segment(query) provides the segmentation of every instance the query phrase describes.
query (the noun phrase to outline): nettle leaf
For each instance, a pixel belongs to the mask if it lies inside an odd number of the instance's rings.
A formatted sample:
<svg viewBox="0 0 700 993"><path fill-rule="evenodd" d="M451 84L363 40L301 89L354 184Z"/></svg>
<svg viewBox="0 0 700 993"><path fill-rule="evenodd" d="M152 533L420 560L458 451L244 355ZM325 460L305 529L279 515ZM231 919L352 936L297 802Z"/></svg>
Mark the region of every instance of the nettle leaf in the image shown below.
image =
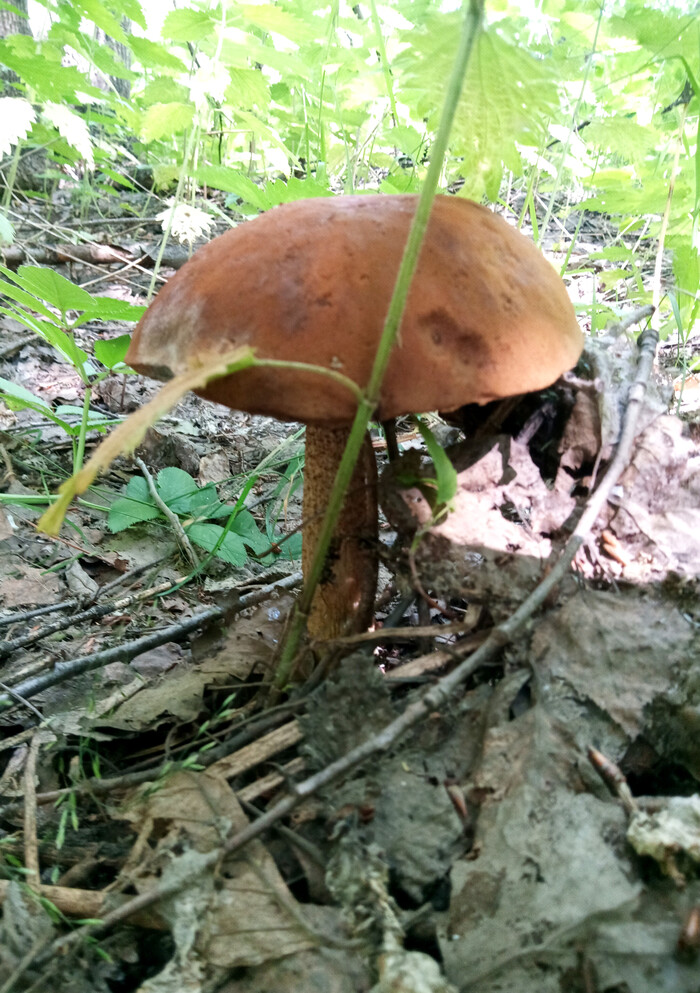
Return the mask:
<svg viewBox="0 0 700 993"><path fill-rule="evenodd" d="M181 132L191 125L194 114L194 107L185 103L175 102L177 103L156 104L146 109L140 128L140 136L143 141L150 141L172 135Z"/></svg>
<svg viewBox="0 0 700 993"><path fill-rule="evenodd" d="M271 97L269 86L262 72L256 69L248 69L228 67L228 71L231 81L225 92L225 102L237 107L251 108L255 107L262 109L268 107Z"/></svg>
<svg viewBox="0 0 700 993"><path fill-rule="evenodd" d="M271 207L284 203L291 202L305 198L329 197L333 195L327 185L319 182L312 177L300 178L290 176L286 181L279 179L265 184L264 195Z"/></svg>
<svg viewBox="0 0 700 993"><path fill-rule="evenodd" d="M168 75L160 75L149 81L144 90L142 100L144 107L157 104L186 103L189 97L189 89Z"/></svg>
<svg viewBox="0 0 700 993"><path fill-rule="evenodd" d="M71 0L73 8L78 10L84 16L104 31L108 35L120 43L126 43L126 36L119 22L109 10L98 0Z"/></svg>
<svg viewBox="0 0 700 993"><path fill-rule="evenodd" d="M93 143L85 119L79 115L73 112L63 105L47 101L42 108L42 117L56 128L65 141L75 149L92 169L94 165Z"/></svg>
<svg viewBox="0 0 700 993"><path fill-rule="evenodd" d="M26 137L33 123L36 119L36 113L31 103L26 99L19 97L0 97L0 120L2 120L2 132L0 132L0 156L4 156L9 154L14 145Z"/></svg>
<svg viewBox="0 0 700 993"><path fill-rule="evenodd" d="M147 26L147 22L140 4L137 0L112 0L111 5L114 10L138 24L142 29L146 30ZM129 45L133 41L133 37L129 37Z"/></svg>
<svg viewBox="0 0 700 993"><path fill-rule="evenodd" d="M63 314L70 310L83 311L92 307L93 299L87 291L76 285L52 269L44 267L37 267L25 265L19 267L15 281L26 290L55 307Z"/></svg>
<svg viewBox="0 0 700 993"><path fill-rule="evenodd" d="M109 510L107 525L111 531L116 533L136 524L154 520L160 516L160 512L153 501L145 479L141 477L135 477L129 481L124 495L113 502Z"/></svg>
<svg viewBox="0 0 700 993"><path fill-rule="evenodd" d="M623 157L626 162L644 159L654 148L659 138L657 130L650 126L644 127L632 119L617 115L612 117L592 120L583 134L585 143Z"/></svg>
<svg viewBox="0 0 700 993"><path fill-rule="evenodd" d="M148 39L131 36L128 42L136 59L147 69L167 69L176 72L186 72L186 67L183 61L173 54L162 44Z"/></svg>
<svg viewBox="0 0 700 993"><path fill-rule="evenodd" d="M273 32L286 38L298 45L315 40L325 34L326 28L324 23L321 19L309 16L303 20L277 6L270 4L261 5L239 5L238 11L248 23L267 32Z"/></svg>
<svg viewBox="0 0 700 993"><path fill-rule="evenodd" d="M459 173L465 177L467 194L478 199L485 191L497 194L502 168L521 169L517 143L538 147L546 134L547 123L558 111L558 84L553 65L547 60L535 58L525 47L516 45L491 28L480 35L475 44L450 140L451 153L461 158ZM422 28L402 33L402 39L408 46L394 61L392 68L400 73L401 99L411 107L414 118L426 120L429 127L436 129L444 97L444 82L449 76L455 54L462 14L434 14L427 18Z"/></svg>
<svg viewBox="0 0 700 993"><path fill-rule="evenodd" d="M215 553L216 557L236 567L242 567L248 559L248 554L243 539L231 529L222 539L225 530L221 525L202 523L195 523L186 528L186 532L190 540L209 552L213 552L220 540L221 542Z"/></svg>
<svg viewBox="0 0 700 993"><path fill-rule="evenodd" d="M203 10L183 9L171 11L165 19L162 30L163 37L175 41L188 43L203 40L214 35L218 25L218 19L214 19L210 13Z"/></svg>
<svg viewBox="0 0 700 993"><path fill-rule="evenodd" d="M260 210L267 210L271 205L264 191L245 175L238 171L229 167L208 165L198 168L196 175L199 182L233 195L251 204Z"/></svg>
<svg viewBox="0 0 700 993"><path fill-rule="evenodd" d="M15 35L4 44L0 43L0 61L18 75L26 85L31 87L38 101L52 101L58 103L63 101L74 102L78 100L77 93L103 99L105 94L89 83L88 78L74 66L62 66L55 58L48 43L36 43L30 39L32 50L30 54L20 56L13 50L14 46L9 43L20 37Z"/></svg>

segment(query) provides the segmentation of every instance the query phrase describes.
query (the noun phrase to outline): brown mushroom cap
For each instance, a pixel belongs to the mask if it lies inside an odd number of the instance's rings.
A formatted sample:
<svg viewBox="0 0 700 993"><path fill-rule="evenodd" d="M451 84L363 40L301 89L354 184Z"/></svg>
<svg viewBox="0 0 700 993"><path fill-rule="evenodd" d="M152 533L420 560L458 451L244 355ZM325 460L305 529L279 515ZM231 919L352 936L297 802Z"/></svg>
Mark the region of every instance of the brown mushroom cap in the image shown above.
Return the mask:
<svg viewBox="0 0 700 993"><path fill-rule="evenodd" d="M203 247L162 289L136 329L126 360L139 372L164 379L200 364L203 356L223 353L239 345L250 345L258 357L310 363L338 370L364 388L368 380L418 197L365 195L304 200L280 206L222 235ZM382 386L378 419L437 409L444 411L544 388L577 362L583 338L562 281L534 244L489 210L463 198L436 197L401 328ZM236 409L314 424L341 424L353 419L357 400L342 385L318 374L273 368L253 368L212 382L200 395Z"/></svg>

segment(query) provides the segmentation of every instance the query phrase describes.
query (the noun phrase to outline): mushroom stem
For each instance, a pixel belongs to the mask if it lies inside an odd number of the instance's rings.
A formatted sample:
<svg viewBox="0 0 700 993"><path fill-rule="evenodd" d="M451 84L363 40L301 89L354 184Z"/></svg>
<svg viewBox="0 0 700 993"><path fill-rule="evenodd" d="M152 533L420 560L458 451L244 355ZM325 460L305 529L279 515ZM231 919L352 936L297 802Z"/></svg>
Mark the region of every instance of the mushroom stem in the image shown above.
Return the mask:
<svg viewBox="0 0 700 993"><path fill-rule="evenodd" d="M377 474L375 458L370 438L367 433L333 535L321 578L314 596L308 622L308 632L312 638L324 640L364 630L371 622L376 591L378 569L376 548L377 536ZM309 575L330 493L349 434L350 427L331 428L308 425L306 431L306 448L303 504L304 530L302 565L305 578Z"/></svg>

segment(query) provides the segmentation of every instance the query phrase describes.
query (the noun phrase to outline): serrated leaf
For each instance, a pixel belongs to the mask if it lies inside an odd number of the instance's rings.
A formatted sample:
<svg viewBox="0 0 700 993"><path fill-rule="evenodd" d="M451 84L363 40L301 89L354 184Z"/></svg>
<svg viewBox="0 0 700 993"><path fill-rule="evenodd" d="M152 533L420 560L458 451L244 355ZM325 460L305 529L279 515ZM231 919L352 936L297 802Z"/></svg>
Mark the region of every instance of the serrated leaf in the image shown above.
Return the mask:
<svg viewBox="0 0 700 993"><path fill-rule="evenodd" d="M310 16L303 20L279 7L271 4L251 5L239 5L238 9L247 22L260 29L278 34L300 45L323 36L325 28L320 19L317 25L313 23L317 19Z"/></svg>
<svg viewBox="0 0 700 993"><path fill-rule="evenodd" d="M184 62L166 48L163 44L144 38L132 36L129 43L135 57L145 68L152 69L159 68L166 69L176 72L186 72L186 67Z"/></svg>
<svg viewBox="0 0 700 993"><path fill-rule="evenodd" d="M238 171L229 167L206 165L197 170L197 178L199 182L220 190L237 196L261 210L267 210L271 205L263 190L247 177Z"/></svg>
<svg viewBox="0 0 700 993"><path fill-rule="evenodd" d="M24 265L19 267L17 274L17 282L26 290L55 307L64 314L71 309L81 311L92 308L93 299L87 291L76 285L52 269L45 267L37 267Z"/></svg>
<svg viewBox="0 0 700 993"><path fill-rule="evenodd" d="M43 54L46 47L29 39L34 50L26 56L17 55L10 45L0 46L0 61L17 73L25 84L31 87L38 101L75 101L77 92L104 100L104 94L90 83L85 75L74 66L64 66ZM12 36L12 41L20 36Z"/></svg>
<svg viewBox="0 0 700 993"><path fill-rule="evenodd" d="M42 117L55 127L66 142L75 148L91 169L94 165L94 156L92 140L86 122L83 117L73 112L67 107L47 100L42 109Z"/></svg>
<svg viewBox="0 0 700 993"><path fill-rule="evenodd" d="M190 42L199 41L210 37L215 34L218 24L206 10L183 9L171 11L165 19L162 30L162 37L179 42Z"/></svg>
<svg viewBox="0 0 700 993"><path fill-rule="evenodd" d="M26 137L32 125L36 119L36 112L29 101L20 97L0 97L0 120L2 120L2 130L0 134L0 156L6 156L18 142Z"/></svg>
<svg viewBox="0 0 700 993"><path fill-rule="evenodd" d="M504 167L518 169L521 164L517 144L539 146L545 135L548 121L558 110L558 82L551 62L537 58L524 47L512 44L501 36L495 27L482 32L475 43L450 139L452 156L460 158L460 174L466 179L466 194L478 200L488 186L493 190ZM444 97L444 80L449 77L460 32L462 14L434 14L417 30L401 34L408 47L394 60L393 68L400 73L401 99L411 107L415 119L426 119L429 127L435 129Z"/></svg>
<svg viewBox="0 0 700 993"><path fill-rule="evenodd" d="M653 127L643 127L633 120L619 115L592 120L583 133L583 138L586 143L624 157L627 162L641 159L653 151L658 140L658 134Z"/></svg>
<svg viewBox="0 0 700 993"><path fill-rule="evenodd" d="M126 43L126 36L119 22L109 10L98 0L72 0L72 6L81 12L87 19L91 21L113 39L121 43Z"/></svg>
<svg viewBox="0 0 700 993"><path fill-rule="evenodd" d="M185 103L177 102L176 103L156 104L148 108L145 112L139 133L142 141L150 141L179 133L187 128L191 124L194 114L194 107Z"/></svg>
<svg viewBox="0 0 700 993"><path fill-rule="evenodd" d="M127 301L109 297L95 296L92 299L92 307L85 310L85 318L90 320L115 321L130 321L135 322L141 319L147 308L143 305L132 304Z"/></svg>
<svg viewBox="0 0 700 993"><path fill-rule="evenodd" d="M274 206L306 198L329 197L333 195L327 185L320 183L312 177L302 179L292 176L285 181L280 179L267 183L264 188L265 198L270 206Z"/></svg>
<svg viewBox="0 0 700 993"><path fill-rule="evenodd" d="M270 104L270 92L267 81L261 70L228 67L230 82L225 91L225 101L235 107L244 107L249 109L255 106L262 110Z"/></svg>
<svg viewBox="0 0 700 993"><path fill-rule="evenodd" d="M404 125L400 125L394 127L388 128L384 131L381 137L383 144L394 146L403 154L413 157L417 155L422 147L424 140L416 128Z"/></svg>
<svg viewBox="0 0 700 993"><path fill-rule="evenodd" d="M142 29L146 30L147 26L147 22L140 4L137 0L112 0L112 5L114 10L138 24ZM129 43L133 40L133 36L130 36Z"/></svg>

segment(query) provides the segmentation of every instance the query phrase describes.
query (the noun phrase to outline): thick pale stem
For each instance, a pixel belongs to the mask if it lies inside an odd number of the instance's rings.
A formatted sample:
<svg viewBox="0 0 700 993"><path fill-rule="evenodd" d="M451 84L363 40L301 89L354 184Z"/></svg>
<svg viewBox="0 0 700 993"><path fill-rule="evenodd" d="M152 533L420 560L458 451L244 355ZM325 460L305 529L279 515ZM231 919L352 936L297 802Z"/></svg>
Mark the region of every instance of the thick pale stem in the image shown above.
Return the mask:
<svg viewBox="0 0 700 993"><path fill-rule="evenodd" d="M366 436L336 524L310 611L307 630L313 639L327 639L365 630L371 621L377 582L377 476L375 459L369 435ZM350 427L333 429L308 426L306 432L306 447L303 512L304 522L302 563L305 579L308 577L337 470L347 443Z"/></svg>

